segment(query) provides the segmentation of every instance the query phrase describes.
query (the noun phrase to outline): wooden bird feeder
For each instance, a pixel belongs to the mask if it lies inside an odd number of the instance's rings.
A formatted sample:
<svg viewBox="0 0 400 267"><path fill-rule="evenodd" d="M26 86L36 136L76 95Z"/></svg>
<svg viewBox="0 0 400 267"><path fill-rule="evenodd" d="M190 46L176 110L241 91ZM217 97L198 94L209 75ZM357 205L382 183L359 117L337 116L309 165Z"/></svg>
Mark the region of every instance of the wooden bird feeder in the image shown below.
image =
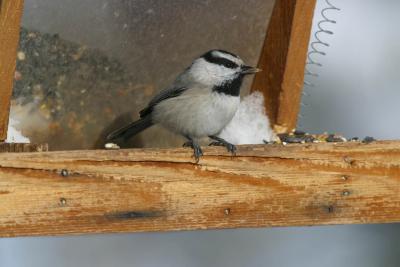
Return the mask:
<svg viewBox="0 0 400 267"><path fill-rule="evenodd" d="M42 152L48 148L44 145L0 143L0 164L0 237L117 232L165 231L251 227L288 226L400 222L400 141L382 141L367 144L359 142L307 144L238 146L237 157L232 157L222 148L204 148L205 156L195 165L190 149L137 149ZM256 76L253 86L264 93L268 113L275 129L283 132L292 130L296 124L304 78L304 70L313 15L316 0L278 0L275 4L259 63L264 72ZM6 137L23 0L1 0L0 13L0 140L4 141Z"/></svg>

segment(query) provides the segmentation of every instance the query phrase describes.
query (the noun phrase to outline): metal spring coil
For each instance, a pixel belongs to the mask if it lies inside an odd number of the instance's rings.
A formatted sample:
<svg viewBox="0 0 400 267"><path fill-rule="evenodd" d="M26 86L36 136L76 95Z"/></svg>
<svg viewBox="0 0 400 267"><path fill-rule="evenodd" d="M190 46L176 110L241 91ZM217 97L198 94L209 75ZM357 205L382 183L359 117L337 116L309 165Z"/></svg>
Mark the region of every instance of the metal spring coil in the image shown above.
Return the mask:
<svg viewBox="0 0 400 267"><path fill-rule="evenodd" d="M312 65L322 67L322 64L315 59L315 55L325 56L327 53L321 50L321 46L327 47L331 46L329 44L321 39L321 35L323 36L324 34L333 35L333 32L324 28L323 25L327 23L336 24L336 20L328 18L327 12L333 10L339 11L341 9L331 4L329 0L325 0L327 6L321 10L321 15L323 19L318 22L317 26L317 30L314 34L314 40L310 44L310 49L307 55L307 60L305 70L305 77L309 76L310 77L316 77L320 76L317 73L313 72L308 67ZM311 82L305 80L303 84L307 87L314 87L315 85ZM308 94L304 89L303 92L303 96L309 96L309 92ZM307 104L301 103L302 106L308 106ZM298 115L301 117L303 116L300 114Z"/></svg>

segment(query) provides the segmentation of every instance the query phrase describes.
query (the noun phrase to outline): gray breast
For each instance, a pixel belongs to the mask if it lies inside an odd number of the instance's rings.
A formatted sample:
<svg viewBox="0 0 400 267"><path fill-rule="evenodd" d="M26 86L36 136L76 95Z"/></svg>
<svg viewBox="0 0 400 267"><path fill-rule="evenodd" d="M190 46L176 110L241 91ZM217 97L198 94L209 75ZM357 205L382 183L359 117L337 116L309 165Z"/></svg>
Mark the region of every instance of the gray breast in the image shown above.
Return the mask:
<svg viewBox="0 0 400 267"><path fill-rule="evenodd" d="M153 122L158 123L170 130L176 133L194 138L198 138L211 135L216 135L230 122L238 108L240 100L239 96L230 96L211 91L210 89L193 89L185 91L182 95L177 97L168 99L158 104L154 109L152 116Z"/></svg>

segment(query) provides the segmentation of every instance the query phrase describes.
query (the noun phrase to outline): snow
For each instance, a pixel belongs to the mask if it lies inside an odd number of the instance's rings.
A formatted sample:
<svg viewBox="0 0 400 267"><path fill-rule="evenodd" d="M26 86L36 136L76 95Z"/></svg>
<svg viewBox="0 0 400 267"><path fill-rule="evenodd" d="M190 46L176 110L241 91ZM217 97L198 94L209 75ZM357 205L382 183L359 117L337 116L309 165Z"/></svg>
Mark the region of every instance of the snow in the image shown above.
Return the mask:
<svg viewBox="0 0 400 267"><path fill-rule="evenodd" d="M14 120L11 118L10 118L7 135L7 139L4 141L7 143L30 143L30 142L29 138L26 137L22 135L22 134L20 131L16 130L14 126L18 125L19 124L18 121Z"/></svg>
<svg viewBox="0 0 400 267"><path fill-rule="evenodd" d="M239 108L231 122L223 129L219 136L229 142L236 145L245 144L262 144L266 141L269 142L275 140L275 135L270 126L270 123L265 111L264 102L264 98L261 92L256 91L242 99Z"/></svg>

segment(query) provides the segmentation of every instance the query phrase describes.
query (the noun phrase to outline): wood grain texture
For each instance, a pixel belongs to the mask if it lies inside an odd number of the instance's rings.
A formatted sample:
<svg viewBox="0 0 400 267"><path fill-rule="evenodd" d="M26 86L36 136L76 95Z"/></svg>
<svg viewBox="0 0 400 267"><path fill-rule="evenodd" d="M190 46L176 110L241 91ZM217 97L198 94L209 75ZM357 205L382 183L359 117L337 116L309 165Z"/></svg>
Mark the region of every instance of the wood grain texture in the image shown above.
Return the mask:
<svg viewBox="0 0 400 267"><path fill-rule="evenodd" d="M20 25L21 15L22 17L23 0L2 0L0 3L0 141L4 141L7 135L8 121L10 104L10 100L12 92L16 62L16 56L19 37Z"/></svg>
<svg viewBox="0 0 400 267"><path fill-rule="evenodd" d="M297 119L299 111L304 80L304 72L306 60L314 10L316 2L315 0L276 0L274 8L268 28L263 48L258 65L264 71L257 74L252 85L252 91L260 91L264 94L266 110L275 129L278 133L285 132L289 132L296 127Z"/></svg>
<svg viewBox="0 0 400 267"><path fill-rule="evenodd" d="M0 143L0 153L5 152L43 152L48 151L48 144L39 144L19 143Z"/></svg>
<svg viewBox="0 0 400 267"><path fill-rule="evenodd" d="M198 165L194 164L190 149L156 150L152 149L138 150L46 152L40 153L0 153L0 237L117 232L163 231L224 228L284 226L400 222L400 140L366 144L358 143L288 145L240 146L236 157L232 157L221 148L204 148L205 155Z"/></svg>

